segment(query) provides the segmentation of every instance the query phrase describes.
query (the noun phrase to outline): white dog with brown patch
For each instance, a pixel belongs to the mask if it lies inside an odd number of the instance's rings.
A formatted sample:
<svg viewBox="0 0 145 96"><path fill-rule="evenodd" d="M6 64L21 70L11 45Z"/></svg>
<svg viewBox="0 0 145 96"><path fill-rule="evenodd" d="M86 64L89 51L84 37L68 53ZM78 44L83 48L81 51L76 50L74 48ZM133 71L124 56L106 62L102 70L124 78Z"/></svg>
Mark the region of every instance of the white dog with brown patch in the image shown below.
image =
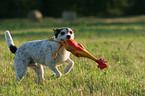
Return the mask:
<svg viewBox="0 0 145 96"><path fill-rule="evenodd" d="M44 72L42 64L43 65L48 66L56 75L57 78L61 77L62 74L61 73L58 69L57 66L63 63L67 63L67 65L64 70L64 74L65 74L69 73L74 64L74 62L69 58L70 54L65 48L62 48L57 55L57 56L54 60L52 56L55 52L56 52L60 45L61 44L55 43L57 42L49 41L48 39L40 41L33 41L25 43L18 48L17 48L13 42L12 38L9 32L10 31L6 31L5 33L5 37L7 42L7 44L11 52L15 54L14 65L16 72L16 81L22 80L22 79L25 75L28 67L32 68L36 73L38 77L38 80L44 79ZM70 28L61 28L59 29L55 29L54 32L54 40L58 41L62 41L65 39L74 39L74 33L72 29Z"/></svg>

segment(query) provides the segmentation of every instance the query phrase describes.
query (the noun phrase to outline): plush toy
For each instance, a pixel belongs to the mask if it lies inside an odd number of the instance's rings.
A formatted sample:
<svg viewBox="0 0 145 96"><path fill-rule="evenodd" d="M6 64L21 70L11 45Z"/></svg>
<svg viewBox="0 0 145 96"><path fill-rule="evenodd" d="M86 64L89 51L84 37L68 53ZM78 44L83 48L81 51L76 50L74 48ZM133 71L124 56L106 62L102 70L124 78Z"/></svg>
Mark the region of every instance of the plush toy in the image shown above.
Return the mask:
<svg viewBox="0 0 145 96"><path fill-rule="evenodd" d="M98 67L98 68L103 69L107 67L108 67L106 63L108 62L104 60L106 59L102 60L104 59L98 59L91 54L86 50L82 44L78 43L74 40L70 39L66 39L62 42L56 41L52 38L48 40L53 41L59 43L60 45L59 49L57 50L55 54L53 54L53 58L56 58L57 54L62 47L64 46L66 50L71 52L71 53L77 57L86 57L93 60L99 64Z"/></svg>

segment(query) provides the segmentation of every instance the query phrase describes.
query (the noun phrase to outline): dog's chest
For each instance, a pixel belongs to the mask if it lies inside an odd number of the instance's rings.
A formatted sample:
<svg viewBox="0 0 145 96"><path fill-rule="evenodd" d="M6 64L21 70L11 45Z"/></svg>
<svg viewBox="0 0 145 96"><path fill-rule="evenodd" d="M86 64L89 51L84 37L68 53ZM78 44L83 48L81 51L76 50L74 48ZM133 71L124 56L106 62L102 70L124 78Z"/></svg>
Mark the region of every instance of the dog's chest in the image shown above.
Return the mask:
<svg viewBox="0 0 145 96"><path fill-rule="evenodd" d="M70 54L71 53L65 50L67 49L63 48L59 51L61 52L58 52L55 62L56 62L56 66L58 64L60 64L64 62L69 58Z"/></svg>

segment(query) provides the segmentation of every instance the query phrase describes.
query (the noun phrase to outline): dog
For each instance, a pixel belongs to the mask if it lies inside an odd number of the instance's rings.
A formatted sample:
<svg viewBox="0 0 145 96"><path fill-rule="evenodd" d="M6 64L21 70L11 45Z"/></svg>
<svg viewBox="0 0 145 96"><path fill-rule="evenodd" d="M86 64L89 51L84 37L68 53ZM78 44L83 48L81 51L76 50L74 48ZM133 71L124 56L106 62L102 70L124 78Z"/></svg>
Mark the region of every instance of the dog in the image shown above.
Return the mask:
<svg viewBox="0 0 145 96"><path fill-rule="evenodd" d="M14 66L16 73L16 81L21 81L25 75L28 67L32 68L36 73L38 77L38 81L45 80L44 78L44 74L43 65L47 66L54 72L53 77L56 73L56 77L58 78L62 76L62 73L57 69L58 65L62 65L60 64L66 63L67 65L64 70L64 74L68 74L72 68L74 64L74 63L70 58L70 52L68 52L65 48L61 48L61 49L57 55L58 56L54 59L52 55L57 51L60 45L60 44L57 43L52 41L48 41L50 40L48 39L37 41L32 41L22 44L18 49L15 45L11 36L10 32L8 31L6 31L5 34L6 41L9 49L11 52L15 54L14 65ZM54 40L58 41L63 42L64 39L74 39L74 31L70 28L61 28L57 29L53 29L54 33Z"/></svg>

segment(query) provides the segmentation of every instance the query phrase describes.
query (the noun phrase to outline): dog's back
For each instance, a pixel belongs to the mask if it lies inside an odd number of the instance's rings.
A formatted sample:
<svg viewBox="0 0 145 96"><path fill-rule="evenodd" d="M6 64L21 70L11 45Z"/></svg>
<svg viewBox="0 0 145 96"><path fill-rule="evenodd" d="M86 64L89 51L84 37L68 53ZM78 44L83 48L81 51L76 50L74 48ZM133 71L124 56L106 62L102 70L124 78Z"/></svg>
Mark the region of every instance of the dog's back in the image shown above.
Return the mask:
<svg viewBox="0 0 145 96"><path fill-rule="evenodd" d="M29 57L34 61L40 64L46 65L45 59L49 60L50 62L52 58L53 60L52 56L56 51L59 47L60 45L54 42L50 41L46 39L47 40L37 41L33 41L22 44L17 50L16 55L15 53L16 57L18 55L19 58L21 54L26 54L24 55Z"/></svg>

